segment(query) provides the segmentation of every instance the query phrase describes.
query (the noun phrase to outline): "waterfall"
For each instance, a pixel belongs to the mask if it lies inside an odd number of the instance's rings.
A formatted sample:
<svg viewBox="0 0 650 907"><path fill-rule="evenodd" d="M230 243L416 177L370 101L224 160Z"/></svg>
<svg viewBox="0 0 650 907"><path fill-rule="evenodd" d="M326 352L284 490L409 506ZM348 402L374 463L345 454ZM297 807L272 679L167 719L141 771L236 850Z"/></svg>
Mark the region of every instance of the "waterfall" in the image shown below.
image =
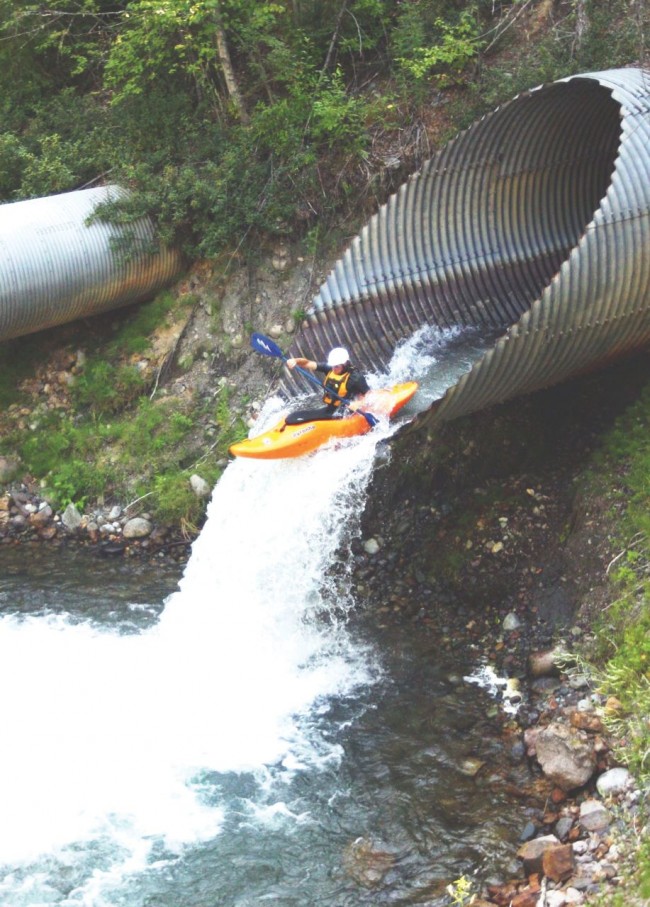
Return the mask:
<svg viewBox="0 0 650 907"><path fill-rule="evenodd" d="M91 622L69 616L4 614L0 619L0 725L4 733L0 755L0 902L9 907L34 907L41 904L139 905L137 898L121 900L116 893L123 881L147 870L168 866L191 846L219 837L232 809L223 793L222 778L248 775L252 792L246 801L255 814L292 811L276 791L294 774L337 764L342 755L334 735L323 735L319 717L333 698L351 697L372 684L381 673L375 655L352 637L345 617L354 605L347 580L350 562L336 554L358 529L377 444L395 429L384 423L368 434L297 460L264 462L241 460L231 463L213 491L206 521L177 590L168 599L156 625L138 634L101 626L101 609L110 606L111 589L97 589L96 619ZM423 345L422 334L396 352L390 380L397 381L428 370L444 346L440 337ZM272 421L280 402L271 400L259 419ZM387 379L370 376L374 386Z"/></svg>

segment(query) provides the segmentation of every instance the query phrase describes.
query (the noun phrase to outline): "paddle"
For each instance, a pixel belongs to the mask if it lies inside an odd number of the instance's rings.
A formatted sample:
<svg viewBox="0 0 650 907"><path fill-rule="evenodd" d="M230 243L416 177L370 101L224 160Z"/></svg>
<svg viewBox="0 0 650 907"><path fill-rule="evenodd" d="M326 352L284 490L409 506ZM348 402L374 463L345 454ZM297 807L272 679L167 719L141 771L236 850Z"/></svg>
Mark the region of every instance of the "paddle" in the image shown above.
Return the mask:
<svg viewBox="0 0 650 907"><path fill-rule="evenodd" d="M269 356L282 359L286 363L288 358L272 339L258 333L253 333L250 338L251 346L257 352ZM320 388L326 390L328 394L340 401L342 405L349 408L349 401L335 393L330 388L326 388L311 372L296 365L295 369L309 380ZM379 421L371 414L358 409L353 412L359 412L366 420L371 427L374 427Z"/></svg>

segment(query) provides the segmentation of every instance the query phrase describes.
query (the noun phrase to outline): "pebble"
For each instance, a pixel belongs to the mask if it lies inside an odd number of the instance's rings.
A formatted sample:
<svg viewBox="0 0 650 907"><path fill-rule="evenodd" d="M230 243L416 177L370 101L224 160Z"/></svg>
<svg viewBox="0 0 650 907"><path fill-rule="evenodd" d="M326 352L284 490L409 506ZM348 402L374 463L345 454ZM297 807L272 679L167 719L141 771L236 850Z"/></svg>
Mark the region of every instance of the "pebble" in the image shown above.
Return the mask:
<svg viewBox="0 0 650 907"><path fill-rule="evenodd" d="M8 544L34 540L57 543L72 543L84 546L98 546L104 553L133 554L168 556L176 562L186 560L189 550L190 542L180 534L180 530L156 526L148 513L130 517L120 505L114 504L82 514L72 502L58 512L50 503L42 498L40 492L23 485L5 491L0 498L0 543Z"/></svg>

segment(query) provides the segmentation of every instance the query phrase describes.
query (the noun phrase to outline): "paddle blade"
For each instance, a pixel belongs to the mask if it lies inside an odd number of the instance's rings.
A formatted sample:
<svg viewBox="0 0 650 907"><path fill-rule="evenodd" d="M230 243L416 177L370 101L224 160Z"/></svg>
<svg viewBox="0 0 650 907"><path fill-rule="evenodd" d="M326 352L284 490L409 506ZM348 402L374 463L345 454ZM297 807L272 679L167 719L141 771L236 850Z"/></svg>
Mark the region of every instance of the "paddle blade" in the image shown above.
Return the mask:
<svg viewBox="0 0 650 907"><path fill-rule="evenodd" d="M370 413L361 410L357 410L367 421L371 428L378 424L378 419Z"/></svg>
<svg viewBox="0 0 650 907"><path fill-rule="evenodd" d="M251 346L255 351L264 355L285 359L285 356L283 352L273 340L259 333L252 333L250 340Z"/></svg>

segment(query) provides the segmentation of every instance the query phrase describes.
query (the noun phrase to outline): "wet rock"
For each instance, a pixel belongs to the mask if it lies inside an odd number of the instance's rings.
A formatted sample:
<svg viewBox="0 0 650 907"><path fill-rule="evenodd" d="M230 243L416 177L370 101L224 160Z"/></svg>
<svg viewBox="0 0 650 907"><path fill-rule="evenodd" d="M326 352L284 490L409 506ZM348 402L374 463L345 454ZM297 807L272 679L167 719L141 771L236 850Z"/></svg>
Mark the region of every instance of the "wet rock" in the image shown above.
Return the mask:
<svg viewBox="0 0 650 907"><path fill-rule="evenodd" d="M368 839L361 837L350 844L346 849L343 855L343 864L346 871L357 883L365 887L370 888L377 886L386 874L393 866L395 862L394 855L384 850L380 850Z"/></svg>
<svg viewBox="0 0 650 907"><path fill-rule="evenodd" d="M593 774L596 764L593 746L583 732L557 722L553 722L537 734L535 745L537 759L545 775L562 789L567 791L584 785Z"/></svg>
<svg viewBox="0 0 650 907"><path fill-rule="evenodd" d="M367 554L373 555L377 553L380 549L380 544L376 538L370 538L363 543L363 547Z"/></svg>

